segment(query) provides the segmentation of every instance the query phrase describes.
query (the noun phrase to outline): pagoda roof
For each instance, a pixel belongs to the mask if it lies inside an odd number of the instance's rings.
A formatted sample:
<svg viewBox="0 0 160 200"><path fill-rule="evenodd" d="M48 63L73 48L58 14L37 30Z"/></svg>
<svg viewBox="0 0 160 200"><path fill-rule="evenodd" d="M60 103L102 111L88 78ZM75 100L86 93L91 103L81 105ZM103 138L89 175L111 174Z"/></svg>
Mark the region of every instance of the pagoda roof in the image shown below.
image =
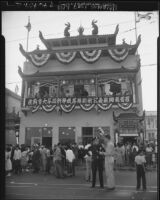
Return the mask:
<svg viewBox="0 0 160 200"><path fill-rule="evenodd" d="M42 41L46 48L45 50L40 50L38 46L34 51L27 52L24 50L22 45L20 43L20 48L19 46L20 51L33 65L37 67L41 67L45 65L51 58L52 60L56 59L59 61L64 64L68 64L72 62L76 58L81 58L85 61L89 63L92 63L97 61L100 57L101 56L110 56L113 60L117 62L121 62L126 59L128 55L134 55L141 41L141 36L139 35L136 45L127 44L124 40L123 43L124 44L120 44L116 45L116 38L119 29L117 24L117 26L114 33L113 34L103 35L82 35L71 37L67 37L52 39L45 39L42 34L42 32L39 32L39 36L41 41Z"/></svg>
<svg viewBox="0 0 160 200"><path fill-rule="evenodd" d="M117 117L113 111L113 118L115 122L116 120L116 122L120 120L126 120L124 119L129 120L136 120L143 121L145 117L145 112L143 112L143 115L139 116L138 114L134 112L130 113L120 113Z"/></svg>
<svg viewBox="0 0 160 200"><path fill-rule="evenodd" d="M56 77L61 76L80 75L90 75L103 74L108 73L106 74L121 73L129 73L134 74L132 73L137 73L140 67L140 66L135 67L137 68L132 69L128 69L122 66L120 67L122 68L110 69L105 69L91 70L93 71L89 70L85 70L73 71L67 71L63 72L65 71L53 72L39 72L39 70L38 69L35 73L31 74L27 74L23 73L21 67L18 67L18 72L21 77L21 78L25 79L36 78L51 77L55 76Z"/></svg>
<svg viewBox="0 0 160 200"><path fill-rule="evenodd" d="M115 45L116 41L116 37L118 33L119 29L119 25L117 25L115 30L113 34L101 35L86 35L67 37L52 39L45 39L41 31L39 31L39 37L42 42L46 47L48 49L53 50L57 48L57 47L61 47L63 48L69 46L75 47L80 46L91 45L102 44Z"/></svg>

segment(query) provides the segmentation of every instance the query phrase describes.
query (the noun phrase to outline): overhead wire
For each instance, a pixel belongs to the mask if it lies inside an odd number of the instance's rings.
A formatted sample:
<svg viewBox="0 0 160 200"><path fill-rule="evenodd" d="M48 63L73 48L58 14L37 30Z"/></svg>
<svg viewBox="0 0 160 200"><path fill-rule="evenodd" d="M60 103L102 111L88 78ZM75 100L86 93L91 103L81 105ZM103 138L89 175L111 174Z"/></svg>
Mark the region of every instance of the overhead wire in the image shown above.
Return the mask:
<svg viewBox="0 0 160 200"><path fill-rule="evenodd" d="M124 22L118 23L110 24L99 26L100 27L106 27L110 26L124 23L128 22L132 22L130 21L126 21ZM6 43L16 42L19 41L26 40L26 38L21 38L14 40L6 41ZM49 35L56 36L64 33L62 32L58 32L60 33L52 33L44 35L45 36L51 36ZM135 30L135 28L131 28L131 29L126 30L119 33L120 36L121 34ZM153 21L148 24L144 25L140 27L141 26L137 27L137 29L141 28L145 26L147 26L152 23L154 23L157 21ZM31 39L29 40L33 39L37 39L40 37L36 36L34 36L29 38ZM85 30L90 30L93 28L85 28ZM75 32L76 31L78 30L72 30L71 33Z"/></svg>

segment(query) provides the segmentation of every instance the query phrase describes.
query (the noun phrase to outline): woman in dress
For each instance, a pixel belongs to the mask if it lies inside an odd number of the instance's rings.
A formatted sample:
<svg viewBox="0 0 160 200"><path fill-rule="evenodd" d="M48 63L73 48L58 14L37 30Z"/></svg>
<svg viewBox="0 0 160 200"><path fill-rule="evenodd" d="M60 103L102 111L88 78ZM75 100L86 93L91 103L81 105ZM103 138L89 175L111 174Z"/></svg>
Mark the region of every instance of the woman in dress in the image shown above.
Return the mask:
<svg viewBox="0 0 160 200"><path fill-rule="evenodd" d="M105 156L105 172L107 180L107 189L109 190L113 190L115 189L115 185L114 168L114 153L115 155L114 149L114 145L111 140L110 135L104 135L104 132L101 128L100 130L100 135L103 139L104 140L104 144L105 152L101 152L101 154Z"/></svg>
<svg viewBox="0 0 160 200"><path fill-rule="evenodd" d="M116 166L118 167L122 167L123 163L123 153L121 147L121 146L118 142L116 149Z"/></svg>
<svg viewBox="0 0 160 200"><path fill-rule="evenodd" d="M5 164L6 176L11 176L11 173L10 173L12 169L12 163L10 157L11 159L11 149L8 147L7 146L5 153Z"/></svg>

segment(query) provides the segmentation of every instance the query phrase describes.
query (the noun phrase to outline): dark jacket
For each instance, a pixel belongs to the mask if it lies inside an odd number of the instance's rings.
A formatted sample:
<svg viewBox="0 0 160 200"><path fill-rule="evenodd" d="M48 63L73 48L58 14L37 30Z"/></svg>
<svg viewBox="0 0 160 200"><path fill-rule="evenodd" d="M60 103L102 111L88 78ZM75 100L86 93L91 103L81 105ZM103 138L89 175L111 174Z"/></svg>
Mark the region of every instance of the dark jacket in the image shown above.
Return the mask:
<svg viewBox="0 0 160 200"><path fill-rule="evenodd" d="M101 146L103 145L97 144L99 145L92 145L92 146L88 148L88 152L91 151L92 153L92 160L95 161L104 160L104 155L100 155L100 152L105 152L105 149Z"/></svg>

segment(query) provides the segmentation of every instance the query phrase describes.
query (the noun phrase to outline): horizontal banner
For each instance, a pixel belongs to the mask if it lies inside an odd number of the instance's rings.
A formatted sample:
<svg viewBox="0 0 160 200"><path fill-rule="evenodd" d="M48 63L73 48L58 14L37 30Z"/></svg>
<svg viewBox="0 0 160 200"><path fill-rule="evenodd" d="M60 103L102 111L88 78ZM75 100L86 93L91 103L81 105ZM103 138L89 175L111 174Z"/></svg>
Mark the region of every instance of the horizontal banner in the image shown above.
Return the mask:
<svg viewBox="0 0 160 200"><path fill-rule="evenodd" d="M26 106L30 106L46 105L50 106L48 105L66 104L103 104L101 105L110 103L114 104L121 103L131 103L132 101L132 95L127 95L125 96L113 96L101 97L97 97L79 98L70 97L68 98L45 98L41 99L33 98L26 98Z"/></svg>
<svg viewBox="0 0 160 200"><path fill-rule="evenodd" d="M47 98L41 99L31 98L27 98L25 101L25 106L32 109L32 112L35 112L39 110L42 110L46 112L50 112L54 110L55 109L58 111L63 111L67 113L69 113L77 106L79 106L82 110L87 111L89 111L93 109L94 107L97 110L102 109L100 110L106 111L110 109L112 105L118 105L121 109L126 110L128 110L133 105L132 96L133 95L127 95L125 96L116 96L98 97L78 98Z"/></svg>

